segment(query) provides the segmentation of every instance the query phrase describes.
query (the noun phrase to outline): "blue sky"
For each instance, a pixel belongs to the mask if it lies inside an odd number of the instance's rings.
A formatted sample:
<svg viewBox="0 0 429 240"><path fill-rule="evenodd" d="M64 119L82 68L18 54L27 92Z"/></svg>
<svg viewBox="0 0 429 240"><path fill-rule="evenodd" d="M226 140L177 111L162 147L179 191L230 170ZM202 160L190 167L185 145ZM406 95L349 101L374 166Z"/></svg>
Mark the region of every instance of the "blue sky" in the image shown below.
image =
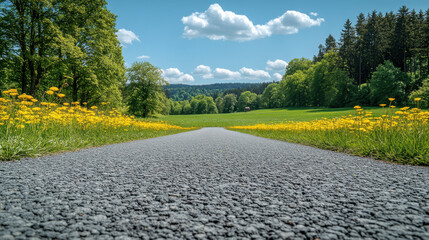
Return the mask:
<svg viewBox="0 0 429 240"><path fill-rule="evenodd" d="M262 1L250 0L207 1L203 0L150 0L108 0L108 7L117 17L118 37L123 46L123 54L127 67L136 61L147 61L163 70L163 76L171 83L196 84L205 84L225 82L261 82L279 80L287 63L294 58L306 57L311 59L318 51L318 45L323 42L330 33L338 40L345 21L349 17L354 24L358 13L368 14L374 10L381 12L396 11L404 4L410 9L425 10L429 8L428 0L372 0L312 1L266 0Z"/></svg>

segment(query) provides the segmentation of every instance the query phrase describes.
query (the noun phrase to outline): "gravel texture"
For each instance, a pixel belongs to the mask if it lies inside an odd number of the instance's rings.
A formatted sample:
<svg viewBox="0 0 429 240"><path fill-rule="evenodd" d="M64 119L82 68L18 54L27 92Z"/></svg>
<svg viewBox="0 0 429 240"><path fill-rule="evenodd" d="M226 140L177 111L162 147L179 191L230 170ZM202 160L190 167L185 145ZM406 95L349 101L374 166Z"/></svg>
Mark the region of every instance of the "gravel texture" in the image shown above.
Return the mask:
<svg viewBox="0 0 429 240"><path fill-rule="evenodd" d="M155 238L174 239L217 239L221 238L252 239L429 239L429 168L398 165L262 138L230 131L220 128L205 128L200 130L151 139L107 146L34 159L0 163L0 239L50 238L55 239L85 238L106 239L151 239Z"/></svg>

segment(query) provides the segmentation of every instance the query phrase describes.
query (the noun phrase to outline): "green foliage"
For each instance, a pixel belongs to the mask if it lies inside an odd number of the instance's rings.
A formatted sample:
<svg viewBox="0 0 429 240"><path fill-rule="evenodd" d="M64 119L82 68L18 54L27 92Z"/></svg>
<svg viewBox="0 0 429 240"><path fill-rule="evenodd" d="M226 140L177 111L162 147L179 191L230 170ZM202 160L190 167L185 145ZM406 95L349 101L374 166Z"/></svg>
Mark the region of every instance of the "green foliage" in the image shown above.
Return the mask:
<svg viewBox="0 0 429 240"><path fill-rule="evenodd" d="M246 91L242 93L241 94L237 103L237 111L244 111L245 109L245 107L249 107L251 110L255 110L258 109L258 99L257 94L253 93L250 92L250 91Z"/></svg>
<svg viewBox="0 0 429 240"><path fill-rule="evenodd" d="M222 111L224 113L231 113L235 111L237 102L237 96L234 94L228 94L223 97L223 105L224 107Z"/></svg>
<svg viewBox="0 0 429 240"><path fill-rule="evenodd" d="M350 102L336 102L336 100L344 100L351 99L351 96L344 96L349 94L349 82L348 75L342 68L342 61L337 52L332 51L326 54L325 54L323 59L314 66L314 70L312 79L310 85L310 94L312 98L312 106L323 106L327 107L332 106L338 107L347 105ZM340 92L341 89L347 92Z"/></svg>
<svg viewBox="0 0 429 240"><path fill-rule="evenodd" d="M125 86L125 70L121 47L115 33L115 26L116 16L107 9L107 2L103 0L86 1L82 0L56 0L22 1L6 0L1 3L0 13L1 17L0 52L0 85L4 87L13 86L25 93L40 97L43 93L42 89L46 89L52 86L60 87L70 100L96 104L102 101L118 106L122 103L121 89Z"/></svg>
<svg viewBox="0 0 429 240"><path fill-rule="evenodd" d="M419 106L416 107L429 107L429 78L428 78L423 81L423 85L417 90L412 92L410 96L409 102L414 102L414 99L417 98L421 98L421 101L419 102Z"/></svg>
<svg viewBox="0 0 429 240"><path fill-rule="evenodd" d="M305 71L312 67L313 63L311 60L304 58L294 58L296 59L292 59L288 64L286 68L286 72L285 76L292 75L296 72L299 71Z"/></svg>
<svg viewBox="0 0 429 240"><path fill-rule="evenodd" d="M409 81L408 76L404 73L398 68L394 67L393 63L387 60L385 63L377 67L376 71L373 75L370 82L371 96L371 100L373 104L386 103L386 98L395 98L397 103L405 103L406 97L406 93L405 91L406 85Z"/></svg>
<svg viewBox="0 0 429 240"><path fill-rule="evenodd" d="M250 91L254 93L261 94L265 88L269 83L215 83L217 84L199 85L171 84L164 87L164 91L168 92L167 96L175 101L189 100L193 97L200 95L212 96L215 100L219 95L225 95L229 93L233 93L239 96L242 92L246 91Z"/></svg>
<svg viewBox="0 0 429 240"><path fill-rule="evenodd" d="M284 94L283 106L290 107L304 106L308 106L310 102L309 87L310 78L311 74L307 74L301 70L297 70L294 74L285 76L285 79L280 82L280 86L281 90Z"/></svg>
<svg viewBox="0 0 429 240"><path fill-rule="evenodd" d="M267 108L278 108L282 106L282 100L283 98L279 83L271 83L271 84L267 86L262 95L262 97L264 104Z"/></svg>
<svg viewBox="0 0 429 240"><path fill-rule="evenodd" d="M129 112L134 115L145 117L153 113L160 112L165 108L168 109L165 105L166 98L162 90L162 86L168 83L161 77L162 73L160 69L155 67L148 62L135 62L127 73L128 81L130 82L128 86L129 95L128 100Z"/></svg>

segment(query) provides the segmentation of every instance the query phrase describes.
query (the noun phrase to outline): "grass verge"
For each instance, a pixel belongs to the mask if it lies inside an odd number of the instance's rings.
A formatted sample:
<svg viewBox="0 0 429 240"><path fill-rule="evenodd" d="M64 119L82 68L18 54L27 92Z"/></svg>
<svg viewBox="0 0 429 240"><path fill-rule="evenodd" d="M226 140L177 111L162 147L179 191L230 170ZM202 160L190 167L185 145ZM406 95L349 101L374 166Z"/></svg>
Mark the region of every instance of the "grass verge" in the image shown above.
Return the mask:
<svg viewBox="0 0 429 240"><path fill-rule="evenodd" d="M356 106L357 111L354 115L344 116L339 118L297 122L287 122L272 124L263 124L229 127L228 129L263 137L268 138L313 146L325 149L344 152L355 155L372 157L378 159L404 164L429 166L429 112L415 108L411 109L407 107L402 108L393 114L391 110L389 115L373 116L372 112L366 112L358 106Z"/></svg>
<svg viewBox="0 0 429 240"><path fill-rule="evenodd" d="M87 130L66 128L58 128L43 132L37 131L32 131L28 128L24 130L13 133L5 134L0 137L0 160L6 161L19 159L23 157L35 157L51 153L70 151L86 148L131 141L157 137L185 132L189 130L181 130L177 129L171 130L159 130L155 131L150 129L130 131L124 131L124 129L119 129L107 131L102 131L95 129Z"/></svg>

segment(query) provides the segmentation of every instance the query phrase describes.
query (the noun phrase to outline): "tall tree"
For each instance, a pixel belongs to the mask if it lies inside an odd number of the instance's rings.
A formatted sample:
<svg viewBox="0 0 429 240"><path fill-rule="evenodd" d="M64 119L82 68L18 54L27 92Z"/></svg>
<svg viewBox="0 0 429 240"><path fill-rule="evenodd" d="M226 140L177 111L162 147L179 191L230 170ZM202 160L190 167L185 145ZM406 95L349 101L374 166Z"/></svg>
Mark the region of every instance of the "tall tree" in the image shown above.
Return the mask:
<svg viewBox="0 0 429 240"><path fill-rule="evenodd" d="M340 42L341 42L341 46L339 50L339 54L342 59L343 60L349 74L349 77L354 77L355 73L354 69L355 65L355 60L356 36L354 28L351 22L348 18L346 22L344 25L344 29L342 30Z"/></svg>
<svg viewBox="0 0 429 240"><path fill-rule="evenodd" d="M330 33L329 36L326 38L325 43L325 53L326 53L332 50L336 50L337 46L337 44L335 39Z"/></svg>
<svg viewBox="0 0 429 240"><path fill-rule="evenodd" d="M364 61L363 56L364 45L363 36L365 35L366 29L366 22L365 15L361 12L358 16L357 21L355 26L356 34L356 47L355 45L356 51L356 58L355 62L356 62L355 68L357 79L358 85L362 84L363 82L363 77L362 66Z"/></svg>
<svg viewBox="0 0 429 240"><path fill-rule="evenodd" d="M392 55L392 61L395 67L400 67L401 71L406 72L406 59L409 52L409 45L408 47L409 39L409 32L408 27L409 21L408 8L404 6L399 9L397 15L396 22L393 39L391 51Z"/></svg>
<svg viewBox="0 0 429 240"><path fill-rule="evenodd" d="M128 87L130 92L129 96L128 101L129 110L131 114L139 116L146 117L152 113L160 111L162 107L162 101L165 97L162 86L168 83L161 76L162 73L160 69L155 67L148 62L135 62L127 72L128 80L130 83Z"/></svg>

